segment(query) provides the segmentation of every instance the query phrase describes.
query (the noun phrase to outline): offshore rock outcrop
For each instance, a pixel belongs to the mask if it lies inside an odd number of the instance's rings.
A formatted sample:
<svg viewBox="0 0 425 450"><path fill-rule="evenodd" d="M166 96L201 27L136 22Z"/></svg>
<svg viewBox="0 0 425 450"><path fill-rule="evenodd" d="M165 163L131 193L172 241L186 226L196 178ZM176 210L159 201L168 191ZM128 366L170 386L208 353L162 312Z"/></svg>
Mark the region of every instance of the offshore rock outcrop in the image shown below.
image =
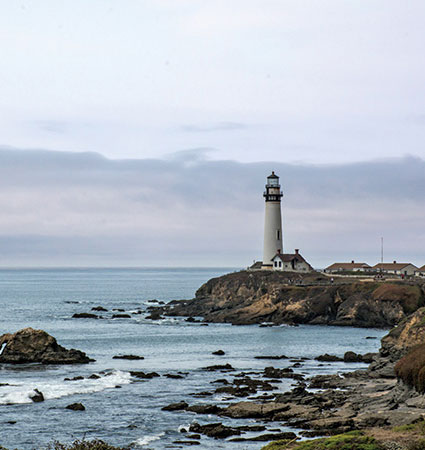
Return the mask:
<svg viewBox="0 0 425 450"><path fill-rule="evenodd" d="M353 281L349 279L339 279L332 283L330 278L318 273L302 274L268 271L242 271L211 279L197 290L195 299L186 301L176 301L158 310L170 316L202 316L206 322L224 322L236 324L252 324L266 322L277 324L314 324L365 327L392 327L409 314L425 304L423 288L418 284L411 284L396 282Z"/></svg>
<svg viewBox="0 0 425 450"><path fill-rule="evenodd" d="M76 364L87 363L93 361L84 352L73 349L67 349L59 345L54 337L42 330L35 330L31 328L25 328L13 334L7 333L0 336L0 363L20 364L25 363L60 364Z"/></svg>

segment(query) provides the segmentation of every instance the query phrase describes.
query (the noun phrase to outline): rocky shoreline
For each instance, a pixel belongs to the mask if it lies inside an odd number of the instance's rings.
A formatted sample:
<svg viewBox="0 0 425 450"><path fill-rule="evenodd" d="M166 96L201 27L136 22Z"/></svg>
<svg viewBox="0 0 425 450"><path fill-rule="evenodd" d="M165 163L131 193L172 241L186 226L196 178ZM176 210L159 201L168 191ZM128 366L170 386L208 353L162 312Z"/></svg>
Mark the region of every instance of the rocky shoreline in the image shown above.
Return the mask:
<svg viewBox="0 0 425 450"><path fill-rule="evenodd" d="M347 282L343 280L331 284L320 275L313 275L316 279L300 277L295 281L287 277L284 287L279 274L262 274L255 275L247 272L228 275L211 280L199 289L194 300L175 302L150 308L149 314L154 318L163 315L188 315L191 322L198 322L193 316L200 316L207 320L237 323L241 324L262 321L317 324L323 321L330 325L350 325L365 326L371 319L381 324L398 320L399 324L382 339L379 353L360 355L348 350L343 357L332 355L317 355L316 360L326 363L364 363L364 370L307 377L301 373L307 359L281 355L257 355L252 358L267 360L267 366L262 370L237 371L226 360L226 353L221 350L213 352L221 363L200 369L217 374L216 379L199 391L192 394L193 403L187 399L157 406L168 414L180 414L185 422L194 415L200 416L186 428L181 429L182 438L173 443L179 446L200 445L203 436L235 442L267 442L276 440L284 442L283 447L301 437L329 436L350 432L370 433L379 430L391 430L396 426L409 426L423 421L425 414L425 347L425 308L423 304L423 286L403 283ZM93 361L81 351L61 347L54 338L43 331L28 328L0 337L0 363L80 364ZM160 377L165 377L177 383L186 377L187 373L159 373L134 370L129 373L134 382L145 382ZM138 361L145 359L140 355L120 354L111 358ZM292 383L290 390L281 393L279 384L286 379ZM85 411L84 405L75 403L65 408L75 411ZM43 402L42 392L36 392L32 402ZM221 401L209 402L207 398L214 398L218 394L223 397ZM247 425L239 425L242 419L247 419ZM241 320L235 321L235 314L240 314ZM230 424L234 418L238 421L235 425ZM261 311L263 305L270 307Z"/></svg>
<svg viewBox="0 0 425 450"><path fill-rule="evenodd" d="M218 417L255 419L270 425L262 430L265 434L251 438L231 438L240 442L247 440L296 439L297 435L289 433L285 436L278 432L274 438L269 428L273 423L303 430L299 435L306 437L327 436L350 432L354 430L366 432L377 429L386 429L390 432L395 426L408 426L423 421L425 417L425 397L412 386L402 381L396 374L395 367L402 366L409 356L410 352L418 348L425 335L425 308L421 308L405 320L382 339L382 346L378 354L374 355L372 362L367 369L342 374L318 375L308 379L288 368L281 369L270 366L265 368L263 372L235 373L232 367L225 364L205 369L221 371L225 374L233 376L233 381L223 377L215 382L218 386L213 392L204 392L205 396L220 392L226 393L235 397L244 397L244 400L225 406L218 404L189 404L181 402L164 406L163 410L214 415ZM201 426L196 424L187 431L194 432L217 438L225 438L242 435L240 427L225 426L220 421ZM283 378L292 378L296 384L290 391L283 393L274 393L276 383ZM304 362L300 360L293 365Z"/></svg>
<svg viewBox="0 0 425 450"><path fill-rule="evenodd" d="M379 282L372 279L365 281L354 280L350 278L338 278L334 280L320 273L301 274L270 271L241 271L211 279L199 288L193 300L175 301L163 306L150 307L151 317L177 316L202 317L205 322L220 322L238 325L257 324L304 324L388 328L392 327L398 323L406 316L425 304L425 290L423 282L405 282L399 281Z"/></svg>

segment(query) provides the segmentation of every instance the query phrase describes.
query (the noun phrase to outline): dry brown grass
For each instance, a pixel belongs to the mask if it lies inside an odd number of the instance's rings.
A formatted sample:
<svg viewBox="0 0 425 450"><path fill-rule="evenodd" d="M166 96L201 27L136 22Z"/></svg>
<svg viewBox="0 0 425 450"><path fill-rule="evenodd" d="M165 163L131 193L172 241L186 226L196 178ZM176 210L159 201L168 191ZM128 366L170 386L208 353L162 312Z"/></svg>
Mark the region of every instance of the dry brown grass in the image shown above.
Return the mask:
<svg viewBox="0 0 425 450"><path fill-rule="evenodd" d="M415 347L404 357L398 361L395 367L395 371L398 378L402 380L407 385L415 388L420 393L425 393L425 343Z"/></svg>

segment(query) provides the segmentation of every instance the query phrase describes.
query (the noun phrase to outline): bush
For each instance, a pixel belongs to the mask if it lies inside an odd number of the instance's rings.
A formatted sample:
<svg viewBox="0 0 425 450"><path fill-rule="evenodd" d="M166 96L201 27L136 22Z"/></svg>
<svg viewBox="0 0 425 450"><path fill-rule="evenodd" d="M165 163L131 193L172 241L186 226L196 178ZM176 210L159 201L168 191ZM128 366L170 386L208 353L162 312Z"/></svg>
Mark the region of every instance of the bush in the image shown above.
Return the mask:
<svg viewBox="0 0 425 450"><path fill-rule="evenodd" d="M412 349L408 354L398 361L395 367L395 371L398 378L402 380L407 385L416 389L420 393L425 393L425 344L420 344Z"/></svg>

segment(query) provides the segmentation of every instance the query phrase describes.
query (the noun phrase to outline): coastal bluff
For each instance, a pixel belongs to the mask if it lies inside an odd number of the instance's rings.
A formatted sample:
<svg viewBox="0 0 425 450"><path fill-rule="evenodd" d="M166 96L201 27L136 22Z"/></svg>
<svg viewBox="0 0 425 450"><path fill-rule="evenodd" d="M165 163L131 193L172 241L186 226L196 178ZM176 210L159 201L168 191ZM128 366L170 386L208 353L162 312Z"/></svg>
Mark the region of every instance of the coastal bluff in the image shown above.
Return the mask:
<svg viewBox="0 0 425 450"><path fill-rule="evenodd" d="M373 280L363 281L351 278L336 278L333 283L329 277L316 272L307 274L273 271L240 271L210 279L197 290L193 300L174 301L158 309L164 314L170 316L189 316L202 317L206 322L229 323L240 325L268 323L273 324L304 324L386 328L393 327L409 314L425 304L424 284L397 281L379 282Z"/></svg>

